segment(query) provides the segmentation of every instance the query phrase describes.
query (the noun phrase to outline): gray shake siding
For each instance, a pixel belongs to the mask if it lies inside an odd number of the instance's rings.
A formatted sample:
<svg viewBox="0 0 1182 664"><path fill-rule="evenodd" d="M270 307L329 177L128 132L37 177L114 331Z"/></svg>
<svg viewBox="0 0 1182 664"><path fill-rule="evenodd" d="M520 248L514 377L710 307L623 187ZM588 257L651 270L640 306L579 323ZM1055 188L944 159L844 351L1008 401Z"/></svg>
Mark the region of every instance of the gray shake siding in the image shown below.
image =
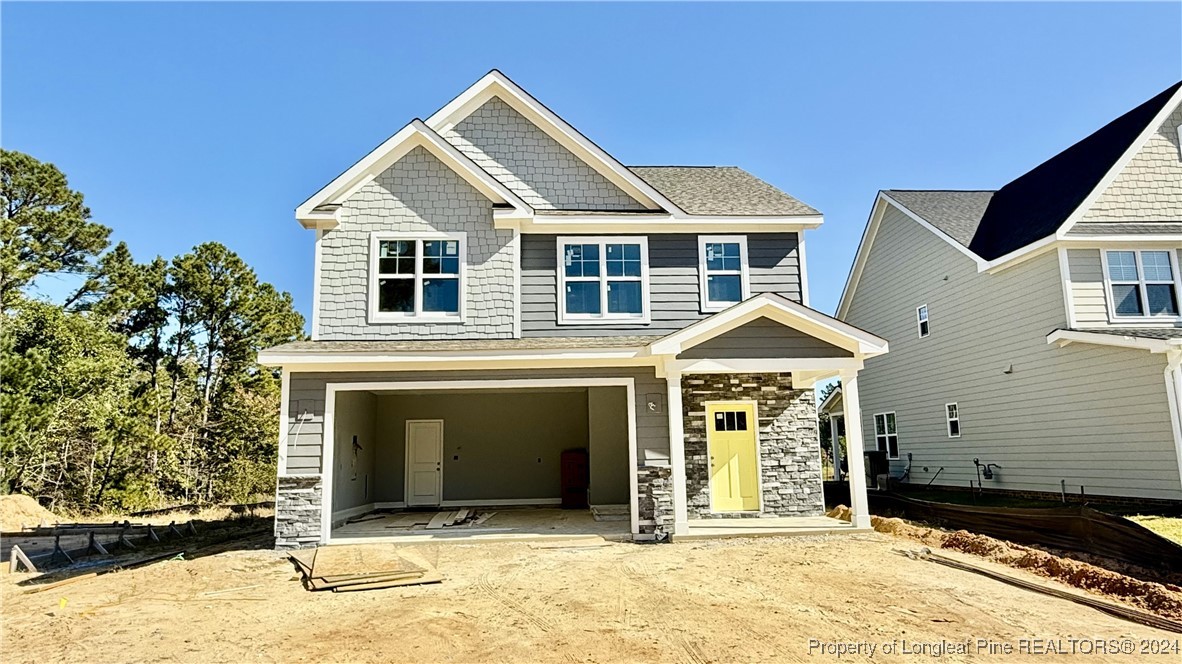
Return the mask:
<svg viewBox="0 0 1182 664"><path fill-rule="evenodd" d="M514 287L514 260L511 231L493 229L491 202L423 147L415 148L346 201L342 225L325 233L321 241L320 340L365 340L403 338L509 338L513 337ZM468 318L465 324L431 324L399 323L368 324L368 306L370 233L377 231L404 232L466 232L467 271L464 286Z"/></svg>
<svg viewBox="0 0 1182 664"><path fill-rule="evenodd" d="M557 235L522 235L522 336L601 336L607 334L670 334L712 314L700 309L697 236L692 234L669 234L648 236L651 312L651 324L577 325L558 325ZM799 302L801 295L797 235L793 233L747 234L751 295L772 291Z"/></svg>
<svg viewBox="0 0 1182 664"><path fill-rule="evenodd" d="M976 476L972 458L1001 465L996 480L984 482L987 487L1058 492L1063 478L1069 491L1154 498L1182 499L1164 380L1165 356L1134 350L1078 344L1061 348L1045 343L1047 333L1067 325L1057 252L1050 252L992 275L978 273L970 260L902 214L889 208L872 246L846 320L889 340L891 353L869 360L859 379L866 447L874 448L873 414L896 411L901 459L892 464L897 474L905 466L907 453L914 454L910 481L924 484L943 466L937 484L967 486ZM963 436L947 438L944 404L958 402ZM916 331L916 306L929 306L931 335L921 340Z"/></svg>
<svg viewBox="0 0 1182 664"><path fill-rule="evenodd" d="M652 369L628 368L598 369L483 371L401 372L293 373L290 380L288 435L286 474L313 474L321 472L321 452L327 383L474 380L495 380L533 378L631 377L635 379L635 391L637 419L637 454L640 463L667 462L669 457L668 423L663 405L656 414L648 410L646 395L652 395L663 403L666 390L665 381L656 377Z"/></svg>
<svg viewBox="0 0 1182 664"><path fill-rule="evenodd" d="M535 209L544 210L564 209L575 210L638 210L644 207L499 98L495 96L454 127L442 134L445 138Z"/></svg>

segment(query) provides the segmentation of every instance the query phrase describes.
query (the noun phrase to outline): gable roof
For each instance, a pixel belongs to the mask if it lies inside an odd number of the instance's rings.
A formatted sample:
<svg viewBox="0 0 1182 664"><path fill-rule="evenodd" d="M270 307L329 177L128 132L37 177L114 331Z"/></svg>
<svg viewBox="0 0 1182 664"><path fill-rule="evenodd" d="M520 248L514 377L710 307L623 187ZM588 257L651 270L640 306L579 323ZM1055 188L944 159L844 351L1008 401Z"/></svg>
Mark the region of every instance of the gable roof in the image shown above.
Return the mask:
<svg viewBox="0 0 1182 664"><path fill-rule="evenodd" d="M729 166L630 166L630 170L652 185L690 215L765 216L808 216L821 215L818 211L740 168Z"/></svg>
<svg viewBox="0 0 1182 664"><path fill-rule="evenodd" d="M341 203L415 147L423 147L458 174L499 207L498 214L529 216L534 211L515 194L419 119L414 119L408 124L300 205L296 211L296 217L306 228L332 228L339 220L337 216Z"/></svg>
<svg viewBox="0 0 1182 664"><path fill-rule="evenodd" d="M924 190L884 190L885 194L924 219L967 248L976 234L981 219L995 191L946 191Z"/></svg>
<svg viewBox="0 0 1182 664"><path fill-rule="evenodd" d="M1001 188L993 197L980 222L969 248L986 260L995 259L1055 233L1099 186L1127 152L1137 144L1147 129L1156 129L1155 119L1164 110L1182 86L1180 81Z"/></svg>
<svg viewBox="0 0 1182 664"><path fill-rule="evenodd" d="M888 349L887 341L871 333L775 293L761 293L653 342L650 346L651 353L675 355L761 317L780 323L863 357L871 357L886 353Z"/></svg>
<svg viewBox="0 0 1182 664"><path fill-rule="evenodd" d="M891 199L948 235L984 261L993 261L1058 233L1076 217L1089 199L1099 194L1105 184L1135 152L1182 96L1182 81L1175 84L999 189L994 191L884 190Z"/></svg>
<svg viewBox="0 0 1182 664"><path fill-rule="evenodd" d="M425 121L427 125L442 133L454 126L495 96L500 99L630 196L650 209L663 209L670 212L679 212L676 205L617 160L498 70L493 69Z"/></svg>

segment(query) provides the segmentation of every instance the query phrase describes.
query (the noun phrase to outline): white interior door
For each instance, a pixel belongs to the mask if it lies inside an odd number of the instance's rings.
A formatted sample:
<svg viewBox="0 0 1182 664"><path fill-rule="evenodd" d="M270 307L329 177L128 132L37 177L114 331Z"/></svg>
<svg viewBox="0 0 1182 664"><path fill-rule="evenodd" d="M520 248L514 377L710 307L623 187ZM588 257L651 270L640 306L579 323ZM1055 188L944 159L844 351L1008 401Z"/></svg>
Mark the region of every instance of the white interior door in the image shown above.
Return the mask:
<svg viewBox="0 0 1182 664"><path fill-rule="evenodd" d="M442 464L443 420L408 420L406 424L407 468L406 502L408 506L437 506L441 503L442 485Z"/></svg>

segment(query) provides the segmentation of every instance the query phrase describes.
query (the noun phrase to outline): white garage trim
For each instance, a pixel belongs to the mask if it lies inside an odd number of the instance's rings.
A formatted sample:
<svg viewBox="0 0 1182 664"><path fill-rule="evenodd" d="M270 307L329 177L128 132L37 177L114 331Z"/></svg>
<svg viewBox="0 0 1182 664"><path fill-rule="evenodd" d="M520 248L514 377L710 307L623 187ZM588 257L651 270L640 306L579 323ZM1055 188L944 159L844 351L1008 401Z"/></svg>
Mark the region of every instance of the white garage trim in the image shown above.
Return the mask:
<svg viewBox="0 0 1182 664"><path fill-rule="evenodd" d="M326 383L322 444L322 473L321 542L326 545L332 541L332 521L333 468L335 445L335 406L337 393L351 391L401 391L485 389L506 389L544 387L625 387L627 394L630 505L631 530L634 535L639 532L637 466L636 459L637 447L635 379L628 377L596 377L590 378L484 380L364 382Z"/></svg>

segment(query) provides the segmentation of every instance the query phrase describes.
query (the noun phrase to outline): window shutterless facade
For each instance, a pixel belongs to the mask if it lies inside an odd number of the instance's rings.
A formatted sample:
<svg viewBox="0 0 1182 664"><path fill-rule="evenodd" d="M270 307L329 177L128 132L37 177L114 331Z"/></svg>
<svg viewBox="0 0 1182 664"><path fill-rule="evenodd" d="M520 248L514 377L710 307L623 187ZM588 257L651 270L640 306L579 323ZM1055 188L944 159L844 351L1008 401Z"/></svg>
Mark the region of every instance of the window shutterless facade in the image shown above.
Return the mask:
<svg viewBox="0 0 1182 664"><path fill-rule="evenodd" d="M700 307L703 312L720 311L749 298L749 269L746 236L704 236L698 236Z"/></svg>
<svg viewBox="0 0 1182 664"><path fill-rule="evenodd" d="M593 237L560 237L557 242L558 258L558 320L559 324L617 323L624 322L647 323L650 317L647 237Z"/></svg>
<svg viewBox="0 0 1182 664"><path fill-rule="evenodd" d="M918 337L923 338L929 336L930 330L928 308L926 304L916 308Z"/></svg>
<svg viewBox="0 0 1182 664"><path fill-rule="evenodd" d="M419 235L395 233L373 233L371 237L369 272L369 318L371 322L463 322L466 236L461 233Z"/></svg>
<svg viewBox="0 0 1182 664"><path fill-rule="evenodd" d="M945 405L947 425L948 438L958 438L961 434L958 403L949 403Z"/></svg>
<svg viewBox="0 0 1182 664"><path fill-rule="evenodd" d="M1148 250L1113 250L1104 252L1104 271L1110 303L1109 310L1111 319L1145 319L1178 318L1180 286L1176 252L1168 249Z"/></svg>
<svg viewBox="0 0 1182 664"><path fill-rule="evenodd" d="M874 414L875 437L877 450L886 451L888 459L895 460L899 458L899 445L895 412Z"/></svg>

